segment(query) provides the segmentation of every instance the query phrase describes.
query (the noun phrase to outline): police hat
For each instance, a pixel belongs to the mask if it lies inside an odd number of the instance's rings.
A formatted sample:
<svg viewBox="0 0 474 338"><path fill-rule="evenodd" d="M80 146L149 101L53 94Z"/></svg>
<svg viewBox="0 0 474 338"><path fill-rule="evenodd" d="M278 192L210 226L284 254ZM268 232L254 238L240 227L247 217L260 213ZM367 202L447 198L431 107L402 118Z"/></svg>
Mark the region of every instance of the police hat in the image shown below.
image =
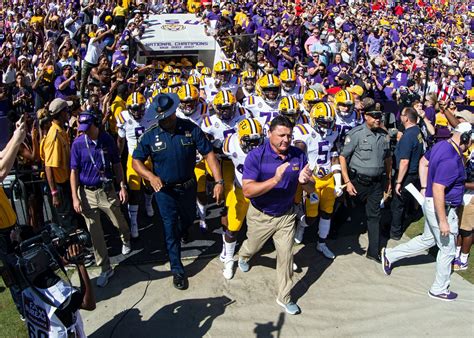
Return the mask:
<svg viewBox="0 0 474 338"><path fill-rule="evenodd" d="M159 121L168 117L175 113L176 110L180 103L178 95L174 93L164 93L158 95L154 97L151 103L145 112L144 119L147 121Z"/></svg>

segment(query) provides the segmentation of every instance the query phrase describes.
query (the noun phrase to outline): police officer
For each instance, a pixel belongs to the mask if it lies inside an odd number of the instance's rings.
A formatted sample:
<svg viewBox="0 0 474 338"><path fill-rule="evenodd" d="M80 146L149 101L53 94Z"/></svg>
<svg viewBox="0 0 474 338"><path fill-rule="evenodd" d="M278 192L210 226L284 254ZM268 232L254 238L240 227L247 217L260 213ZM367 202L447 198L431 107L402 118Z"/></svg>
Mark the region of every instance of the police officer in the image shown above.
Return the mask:
<svg viewBox="0 0 474 338"><path fill-rule="evenodd" d="M380 205L384 192L384 181L385 183L385 192L389 193L391 189L391 168L390 143L388 133L382 127L381 121L383 113L380 111L365 111L365 123L352 129L346 136L343 149L339 157L340 161L343 179L348 193L354 199L356 203L365 204L369 243L367 251L367 258L380 262L380 222L381 216Z"/></svg>
<svg viewBox="0 0 474 338"><path fill-rule="evenodd" d="M194 172L197 150L205 158L216 181L214 188L214 197L219 205L223 201L224 183L218 161L212 150L212 146L200 128L191 121L178 118L175 113L180 101L177 94L158 94L147 109L144 118L145 124L151 120L153 124L140 138L133 154L133 167L139 175L149 181L155 192L155 196L163 223L166 243L173 275L173 283L176 288L181 290L187 288L187 282L181 260L181 253L180 240L182 235L193 223L196 211L196 195L197 187ZM153 173L143 164L149 156L153 164Z"/></svg>

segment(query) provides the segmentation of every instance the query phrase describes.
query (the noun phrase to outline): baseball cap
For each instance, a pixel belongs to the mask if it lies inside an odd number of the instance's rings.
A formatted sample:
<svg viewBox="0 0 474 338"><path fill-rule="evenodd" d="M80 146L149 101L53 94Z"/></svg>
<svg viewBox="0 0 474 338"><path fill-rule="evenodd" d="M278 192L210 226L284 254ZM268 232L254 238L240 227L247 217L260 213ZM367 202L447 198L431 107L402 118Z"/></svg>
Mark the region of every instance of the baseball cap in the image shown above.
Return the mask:
<svg viewBox="0 0 474 338"><path fill-rule="evenodd" d="M474 124L474 120L472 112L471 112L467 110L461 110L463 111L456 112L455 115L456 118L460 118L464 119L467 123Z"/></svg>
<svg viewBox="0 0 474 338"><path fill-rule="evenodd" d="M454 131L461 134L471 132L472 130L472 125L468 122L463 122L461 123L460 123L456 126Z"/></svg>
<svg viewBox="0 0 474 338"><path fill-rule="evenodd" d="M56 98L50 103L48 109L50 112L52 116L53 116L72 106L73 104L73 102L71 101L67 101L63 99L59 98Z"/></svg>
<svg viewBox="0 0 474 338"><path fill-rule="evenodd" d="M89 112L86 111L79 114L78 123L79 121L78 131L85 132L88 130L91 125L95 122L96 118L96 117L93 113Z"/></svg>

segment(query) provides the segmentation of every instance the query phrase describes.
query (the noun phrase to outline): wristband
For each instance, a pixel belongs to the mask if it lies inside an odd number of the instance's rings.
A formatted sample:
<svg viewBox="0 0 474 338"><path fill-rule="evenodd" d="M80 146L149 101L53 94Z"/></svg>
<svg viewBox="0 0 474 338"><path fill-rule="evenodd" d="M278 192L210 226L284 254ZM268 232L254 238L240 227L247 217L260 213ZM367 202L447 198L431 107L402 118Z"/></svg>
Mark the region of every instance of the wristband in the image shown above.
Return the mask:
<svg viewBox="0 0 474 338"><path fill-rule="evenodd" d="M58 194L58 190L52 190L51 193L52 196L54 196Z"/></svg>
<svg viewBox="0 0 474 338"><path fill-rule="evenodd" d="M218 184L220 184L224 185L224 180L222 179L215 182L216 186Z"/></svg>
<svg viewBox="0 0 474 338"><path fill-rule="evenodd" d="M426 187L422 187L419 189L426 189Z"/></svg>

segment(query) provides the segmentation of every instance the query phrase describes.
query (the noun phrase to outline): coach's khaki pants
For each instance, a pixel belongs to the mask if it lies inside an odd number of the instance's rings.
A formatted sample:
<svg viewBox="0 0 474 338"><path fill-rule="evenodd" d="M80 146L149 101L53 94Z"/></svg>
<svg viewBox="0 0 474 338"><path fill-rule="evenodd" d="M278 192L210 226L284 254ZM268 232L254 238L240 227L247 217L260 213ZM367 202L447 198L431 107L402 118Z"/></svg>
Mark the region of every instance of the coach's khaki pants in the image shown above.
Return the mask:
<svg viewBox="0 0 474 338"><path fill-rule="evenodd" d="M79 196L81 201L82 213L91 236L96 264L101 267L102 272L106 271L110 269L110 264L107 247L100 218L100 211L102 211L108 216L112 223L119 231L123 243L130 241L130 233L128 225L120 209L120 203L114 189L106 192L101 188L94 191L85 188L81 186L79 189Z"/></svg>
<svg viewBox="0 0 474 338"><path fill-rule="evenodd" d="M266 241L271 237L273 237L277 255L277 269L278 299L284 304L290 303L291 299L290 294L292 286L293 264L293 240L295 228L295 214L292 207L286 214L279 217L273 217L265 214L256 209L250 203L247 215L247 240L245 240L239 252L240 259L247 261L260 250Z"/></svg>

